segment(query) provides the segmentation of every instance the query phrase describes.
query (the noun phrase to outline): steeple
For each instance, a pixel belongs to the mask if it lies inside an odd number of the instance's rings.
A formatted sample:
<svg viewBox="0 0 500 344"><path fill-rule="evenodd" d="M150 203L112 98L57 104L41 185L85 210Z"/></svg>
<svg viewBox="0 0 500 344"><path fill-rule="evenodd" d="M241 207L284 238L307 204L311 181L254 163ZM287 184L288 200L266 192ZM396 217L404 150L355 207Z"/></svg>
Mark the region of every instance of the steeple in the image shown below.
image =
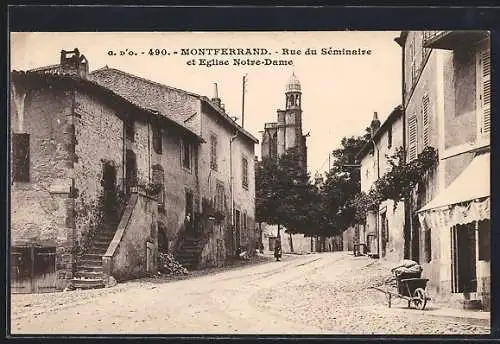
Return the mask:
<svg viewBox="0 0 500 344"><path fill-rule="evenodd" d="M286 109L296 108L300 109L301 107L301 84L297 77L296 77L295 73L292 73L292 75L289 80L286 86L286 92L285 90L286 100Z"/></svg>

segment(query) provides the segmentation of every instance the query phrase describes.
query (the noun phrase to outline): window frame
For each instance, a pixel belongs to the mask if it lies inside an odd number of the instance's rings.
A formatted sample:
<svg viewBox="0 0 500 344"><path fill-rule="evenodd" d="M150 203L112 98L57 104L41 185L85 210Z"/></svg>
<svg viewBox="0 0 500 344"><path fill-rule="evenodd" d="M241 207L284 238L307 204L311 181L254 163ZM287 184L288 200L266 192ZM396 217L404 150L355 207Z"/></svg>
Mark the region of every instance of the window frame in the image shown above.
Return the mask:
<svg viewBox="0 0 500 344"><path fill-rule="evenodd" d="M152 124L152 140L153 150L159 155L161 155L163 151L162 146L163 146L162 131L161 127L159 125L158 121L153 121Z"/></svg>
<svg viewBox="0 0 500 344"><path fill-rule="evenodd" d="M192 169L192 144L184 137L182 138L181 139L181 167L186 170L191 171ZM187 161L186 158L186 151L188 155ZM185 165L186 161L188 162L187 166Z"/></svg>
<svg viewBox="0 0 500 344"><path fill-rule="evenodd" d="M210 133L210 169L215 170L213 171L218 171L217 153L218 143L217 137L214 133Z"/></svg>
<svg viewBox="0 0 500 344"><path fill-rule="evenodd" d="M248 161L247 157L243 156L242 157L242 187L247 190L248 190L249 186L249 180L248 165Z"/></svg>

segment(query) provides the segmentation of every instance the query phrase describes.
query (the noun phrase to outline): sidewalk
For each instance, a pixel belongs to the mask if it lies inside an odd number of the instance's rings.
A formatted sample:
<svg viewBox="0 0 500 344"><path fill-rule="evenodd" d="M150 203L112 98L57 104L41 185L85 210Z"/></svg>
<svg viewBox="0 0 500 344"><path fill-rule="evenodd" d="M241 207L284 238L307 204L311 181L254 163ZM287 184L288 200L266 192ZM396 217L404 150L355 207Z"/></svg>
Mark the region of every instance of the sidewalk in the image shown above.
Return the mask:
<svg viewBox="0 0 500 344"><path fill-rule="evenodd" d="M414 308L408 308L403 303L399 304L393 304L391 308L385 306L381 306L368 307L373 310L375 308L381 312L398 314L411 312L412 315L439 317L453 319L457 321L468 322L466 323L491 328L490 312L452 308L441 307L432 303L431 301L424 310L418 310Z"/></svg>

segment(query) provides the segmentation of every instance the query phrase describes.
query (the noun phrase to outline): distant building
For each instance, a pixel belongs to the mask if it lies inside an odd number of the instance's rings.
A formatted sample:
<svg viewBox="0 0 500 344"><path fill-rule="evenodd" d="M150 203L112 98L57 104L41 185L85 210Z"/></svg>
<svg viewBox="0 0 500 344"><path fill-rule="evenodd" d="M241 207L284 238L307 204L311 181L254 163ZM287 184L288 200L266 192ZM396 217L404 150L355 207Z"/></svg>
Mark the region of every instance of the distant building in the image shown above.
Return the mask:
<svg viewBox="0 0 500 344"><path fill-rule="evenodd" d="M393 110L381 125L376 112L370 126L371 132L371 139L360 151L356 158L360 163L361 191L367 193L374 185L377 180L390 170L388 157L394 154L397 149L404 146L403 115L400 105ZM359 226L359 241L366 244L370 255L395 261L402 259L404 250L404 204L400 201L395 208L393 200L386 200L380 204L379 208L368 212L365 226Z"/></svg>
<svg viewBox="0 0 500 344"><path fill-rule="evenodd" d="M491 113L490 104L490 40L488 31L403 31L396 41L403 49L403 102L405 113L406 142L407 160L412 161L427 145L436 148L439 153L439 162L435 170L428 173L424 189L420 187L412 201L411 220L411 258L423 264L425 276L430 279L430 289L442 298L462 301L466 307L481 305L483 309L489 310L490 296L490 124Z"/></svg>
<svg viewBox="0 0 500 344"><path fill-rule="evenodd" d="M293 73L286 86L285 95L285 110L277 110L278 122L265 123L264 130L262 135L261 152L262 159L269 158L277 159L289 149L294 147L298 151L300 158L300 163L307 172L307 152L306 139L307 135L303 135L302 128L302 94L300 81L296 77Z"/></svg>

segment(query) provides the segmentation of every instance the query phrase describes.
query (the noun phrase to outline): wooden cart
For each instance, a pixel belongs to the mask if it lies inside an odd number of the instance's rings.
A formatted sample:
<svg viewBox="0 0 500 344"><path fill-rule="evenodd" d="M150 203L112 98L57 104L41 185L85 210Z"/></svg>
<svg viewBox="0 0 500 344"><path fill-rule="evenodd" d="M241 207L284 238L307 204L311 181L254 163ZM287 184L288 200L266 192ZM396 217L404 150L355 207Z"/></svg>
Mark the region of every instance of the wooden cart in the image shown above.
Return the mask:
<svg viewBox="0 0 500 344"><path fill-rule="evenodd" d="M372 289L376 289L386 294L389 309L391 306L392 297L404 299L408 301L408 307L410 309L412 302L418 310L424 310L428 300L430 299L426 292L426 286L429 279L417 278L403 278L395 277L386 282L385 285L378 287L371 287Z"/></svg>

